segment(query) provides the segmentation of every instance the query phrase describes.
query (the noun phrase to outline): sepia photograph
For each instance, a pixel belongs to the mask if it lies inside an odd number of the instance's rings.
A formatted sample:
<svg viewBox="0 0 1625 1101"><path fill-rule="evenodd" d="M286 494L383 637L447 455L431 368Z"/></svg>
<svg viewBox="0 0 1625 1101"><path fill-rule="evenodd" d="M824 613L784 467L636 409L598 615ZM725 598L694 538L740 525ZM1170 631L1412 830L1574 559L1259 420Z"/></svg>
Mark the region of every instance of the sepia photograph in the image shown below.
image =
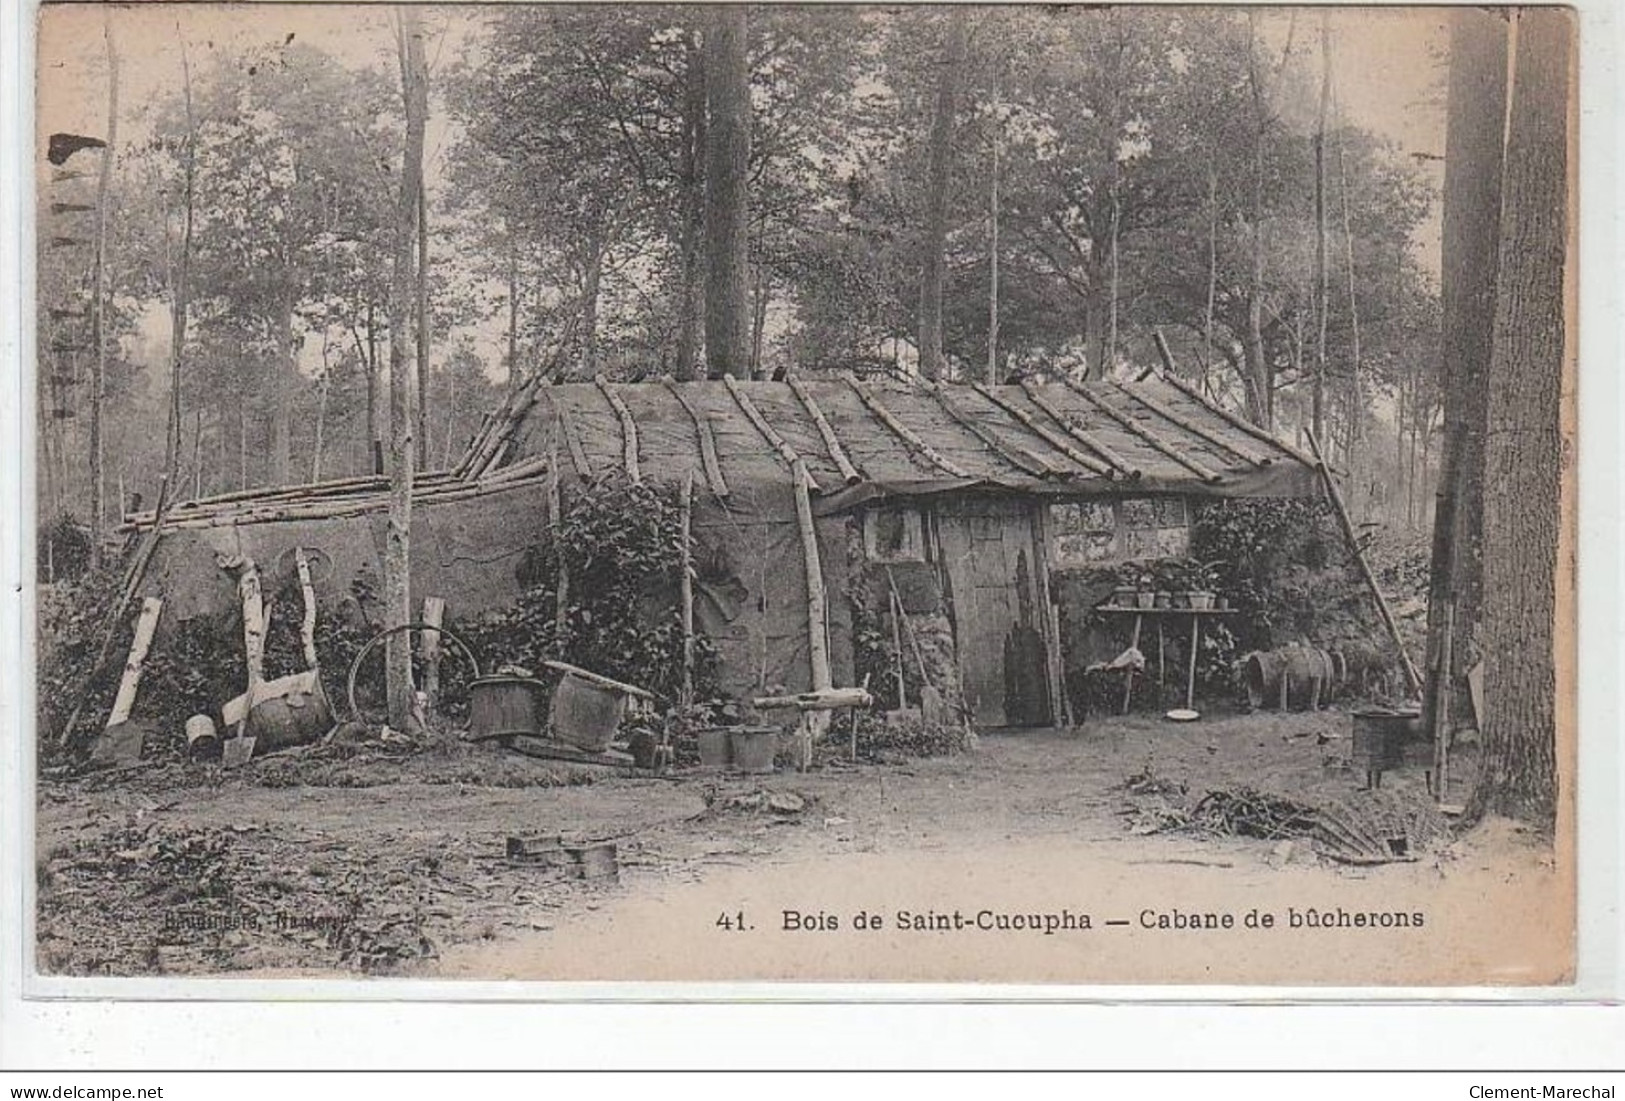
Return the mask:
<svg viewBox="0 0 1625 1101"><path fill-rule="evenodd" d="M47 3L37 9L32 209L32 511L29 961L35 979L271 980L830 983L1564 989L1577 981L1577 162L1579 13L1563 6Z"/></svg>

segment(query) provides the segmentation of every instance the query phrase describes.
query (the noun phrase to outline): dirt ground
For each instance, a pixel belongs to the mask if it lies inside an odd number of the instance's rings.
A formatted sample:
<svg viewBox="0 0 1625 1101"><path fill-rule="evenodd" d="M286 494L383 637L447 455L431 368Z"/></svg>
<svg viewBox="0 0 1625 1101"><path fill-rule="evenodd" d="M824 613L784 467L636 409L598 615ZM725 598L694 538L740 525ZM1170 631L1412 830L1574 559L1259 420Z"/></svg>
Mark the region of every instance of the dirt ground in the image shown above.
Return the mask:
<svg viewBox="0 0 1625 1101"><path fill-rule="evenodd" d="M557 979L1004 979L1019 981L1551 982L1567 967L1563 888L1549 849L1501 822L1454 839L1413 770L1391 772L1375 795L1349 770L1349 716L1328 713L1231 715L1180 725L1149 716L1109 720L1082 729L987 735L970 754L854 764L830 758L810 772L732 777L693 770L659 778L533 760L498 749L458 745L399 758L374 748L279 753L227 774L216 766L176 765L41 781L37 811L37 953L41 973L83 975L386 976ZM1231 832L1205 796L1212 791L1286 795L1298 806L1337 808L1349 821L1406 818L1404 860L1372 864L1327 858L1325 841L1285 827L1257 838ZM619 877L583 880L507 858L507 838L560 836L615 842ZM1072 914L1090 927L1076 934L993 928L1013 915ZM1310 910L1370 914L1370 929L1287 927ZM1189 914L1231 915L1235 928L1173 931L1156 923ZM1381 915L1422 915L1421 928L1377 927ZM914 928L952 922L956 910L972 936ZM1244 930L1268 912L1282 928Z"/></svg>

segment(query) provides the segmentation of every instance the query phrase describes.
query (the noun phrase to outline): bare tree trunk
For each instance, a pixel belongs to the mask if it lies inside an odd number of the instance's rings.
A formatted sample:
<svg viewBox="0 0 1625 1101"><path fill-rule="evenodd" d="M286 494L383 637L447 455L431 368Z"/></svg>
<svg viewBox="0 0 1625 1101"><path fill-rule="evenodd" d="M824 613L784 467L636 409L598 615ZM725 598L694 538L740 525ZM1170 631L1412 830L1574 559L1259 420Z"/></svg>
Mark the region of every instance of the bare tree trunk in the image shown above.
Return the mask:
<svg viewBox="0 0 1625 1101"><path fill-rule="evenodd" d="M579 315L582 377L592 379L598 372L598 316L606 235L600 227L589 244L590 252L584 273L581 308Z"/></svg>
<svg viewBox="0 0 1625 1101"><path fill-rule="evenodd" d="M1340 135L1338 145L1339 181L1343 237L1347 273L1351 344L1349 392L1351 409L1351 422L1348 439L1347 464L1351 471L1355 469L1358 445L1364 436L1366 403L1362 369L1360 315L1357 297L1356 274L1352 233L1349 209L1345 153Z"/></svg>
<svg viewBox="0 0 1625 1101"><path fill-rule="evenodd" d="M422 178L427 88L420 14L410 6L397 9L401 75L407 123L402 175L396 217L390 319L390 417L391 441L390 502L384 561L386 627L399 627L411 621L410 544L414 466L411 367L407 346L413 289L413 244ZM400 631L386 640L386 687L390 725L405 731L411 711L412 677L410 632Z"/></svg>
<svg viewBox="0 0 1625 1101"><path fill-rule="evenodd" d="M703 51L699 34L690 34L687 49L683 109L683 142L681 168L682 198L680 295L675 373L678 380L689 381L698 378L700 352L703 341L704 297L705 184L704 167L706 145L706 81Z"/></svg>
<svg viewBox="0 0 1625 1101"><path fill-rule="evenodd" d="M1269 125L1268 96L1257 55L1256 15L1249 10L1248 73L1254 116L1250 260L1246 333L1244 353L1248 376L1246 380L1247 412L1250 420L1267 430L1273 427L1273 375L1267 356L1263 335L1263 299L1265 292L1264 203L1265 147Z"/></svg>
<svg viewBox="0 0 1625 1101"><path fill-rule="evenodd" d="M1443 650L1446 603L1454 602L1450 676L1457 687L1479 658L1477 639L1483 603L1482 515L1484 504L1483 466L1499 247L1506 97L1507 23L1498 13L1462 8L1452 13L1443 225L1442 354L1438 366L1444 409L1444 437L1432 543L1427 665L1430 675L1423 714L1432 718L1438 659ZM1452 691L1454 721L1464 717L1468 693Z"/></svg>
<svg viewBox="0 0 1625 1101"><path fill-rule="evenodd" d="M1202 391L1211 395L1211 384L1209 376L1213 349L1213 330L1218 278L1217 245L1219 215L1217 197L1217 167L1210 149L1208 181L1208 212L1209 216L1208 233L1208 279L1204 318L1203 339L1203 351L1200 382Z"/></svg>
<svg viewBox="0 0 1625 1101"><path fill-rule="evenodd" d="M417 466L421 469L427 469L429 452L428 409L427 392L429 373L429 360L432 335L429 325L428 296L428 283L429 237L426 191L420 184L417 197L417 254L415 332L416 336Z"/></svg>
<svg viewBox="0 0 1625 1101"><path fill-rule="evenodd" d="M768 377L762 362L762 355L766 321L771 292L770 278L764 264L756 264L754 270L750 368L751 377L758 380L764 380Z"/></svg>
<svg viewBox="0 0 1625 1101"><path fill-rule="evenodd" d="M742 5L716 6L707 28L705 75L708 105L705 226L708 258L707 287L705 308L708 373L712 378L748 377L750 348L748 267L749 165L751 142L751 115L747 43L747 8Z"/></svg>
<svg viewBox="0 0 1625 1101"><path fill-rule="evenodd" d="M519 296L517 243L511 243L508 269L507 292L508 321L507 334L507 354L506 387L510 393L517 387L519 379L518 370L518 306Z"/></svg>
<svg viewBox="0 0 1625 1101"><path fill-rule="evenodd" d="M942 373L942 317L949 186L952 174L953 134L959 87L968 49L967 20L961 9L950 8L947 15L948 35L940 68L931 127L925 201L925 232L922 244L920 301L917 339L920 374L928 379L937 379Z"/></svg>
<svg viewBox="0 0 1625 1101"><path fill-rule="evenodd" d="M284 291L279 313L280 319L281 347L277 361L278 369L273 381L272 412L270 427L270 484L276 486L289 485L292 481L291 457L292 413L294 393L300 377L297 365L297 343L295 339L295 292L290 287Z"/></svg>
<svg viewBox="0 0 1625 1101"><path fill-rule="evenodd" d="M374 468L374 456L377 445L381 438L378 431L377 408L378 375L377 364L375 306L369 297L366 307L367 336L366 340L367 406L367 430L365 472L369 474L382 473Z"/></svg>
<svg viewBox="0 0 1625 1101"><path fill-rule="evenodd" d="M320 482L323 452L325 419L331 385L331 371L328 360L328 340L324 332L323 347L323 368L322 375L318 383L319 397L317 417L315 423L310 482L315 483Z"/></svg>
<svg viewBox="0 0 1625 1101"><path fill-rule="evenodd" d="M111 21L104 16L104 35L108 74L108 115L106 145L102 152L97 188L91 324L95 358L94 374L91 385L91 412L89 438L91 494L90 539L90 561L93 569L102 564L102 541L105 519L104 406L106 394L107 346L105 313L107 296L106 284L108 207L113 166L116 157L119 63L112 36Z"/></svg>
<svg viewBox="0 0 1625 1101"><path fill-rule="evenodd" d="M1000 184L1002 132L1002 123L1000 98L996 86L993 101L994 112L989 210L989 311L986 380L991 386L1000 383L998 343L999 339L1000 215Z"/></svg>
<svg viewBox="0 0 1625 1101"><path fill-rule="evenodd" d="M182 436L182 385L189 302L189 275L193 230L197 128L193 105L189 62L185 40L179 42L183 76L183 94L187 127L187 141L183 188L182 237L178 262L172 274L171 301L171 358L169 416L166 437L165 476L171 483L178 477Z"/></svg>
<svg viewBox="0 0 1625 1101"><path fill-rule="evenodd" d="M247 421L243 404L239 402L237 406L238 444L239 486L240 490L246 490L249 484L247 434Z"/></svg>
<svg viewBox="0 0 1625 1101"><path fill-rule="evenodd" d="M1563 441L1564 375L1570 364L1566 327L1569 181L1570 93L1574 16L1566 8L1518 8L1517 50L1503 182L1500 246L1487 418L1498 430L1486 438L1484 484L1496 489L1483 495L1483 649L1486 711L1479 778L1468 815L1501 814L1552 829L1558 810L1556 711L1561 648L1564 692L1572 690L1572 660L1558 634L1559 584L1566 590L1560 606L1572 609L1572 563L1559 562L1559 542L1565 524L1564 503L1572 500L1573 451Z"/></svg>
<svg viewBox="0 0 1625 1101"><path fill-rule="evenodd" d="M1328 12L1323 9L1321 15L1321 61L1322 77L1314 149L1315 170L1314 201L1316 224L1316 309L1318 330L1313 383L1311 421L1316 440L1325 440L1325 392L1327 361L1327 335L1329 304L1329 271L1327 255L1326 171L1325 158L1326 127L1331 88L1331 41Z"/></svg>

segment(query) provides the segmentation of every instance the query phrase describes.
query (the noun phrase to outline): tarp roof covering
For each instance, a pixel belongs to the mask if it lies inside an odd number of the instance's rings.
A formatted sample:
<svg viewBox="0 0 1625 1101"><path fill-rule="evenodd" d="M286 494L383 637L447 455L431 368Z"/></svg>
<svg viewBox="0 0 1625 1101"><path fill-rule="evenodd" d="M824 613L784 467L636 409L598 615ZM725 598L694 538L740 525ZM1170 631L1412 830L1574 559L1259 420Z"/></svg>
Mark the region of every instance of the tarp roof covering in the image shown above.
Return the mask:
<svg viewBox="0 0 1625 1101"><path fill-rule="evenodd" d="M1299 451L1204 401L1185 385L1159 378L1131 384L1110 381L989 386L912 384L896 381L823 378L789 382L675 382L533 384L519 390L490 421L462 464L465 476L540 468L557 459L561 473L586 480L616 472L633 473L646 482L673 483L691 473L697 484L724 494L733 483L787 482L794 462L803 463L822 497L820 511L836 510L879 497L910 496L973 488L1068 496L1170 492L1211 496L1307 496L1317 492L1314 462Z"/></svg>

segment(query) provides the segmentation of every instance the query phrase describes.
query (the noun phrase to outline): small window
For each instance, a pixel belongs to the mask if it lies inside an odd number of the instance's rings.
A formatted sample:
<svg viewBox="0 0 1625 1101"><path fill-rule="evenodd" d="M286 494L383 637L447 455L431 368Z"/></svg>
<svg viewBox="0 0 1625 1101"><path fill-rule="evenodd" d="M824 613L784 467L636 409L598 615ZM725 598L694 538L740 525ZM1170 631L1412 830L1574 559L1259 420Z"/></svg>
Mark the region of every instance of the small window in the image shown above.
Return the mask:
<svg viewBox="0 0 1625 1101"><path fill-rule="evenodd" d="M1189 515L1185 500L1179 496L1069 502L1051 505L1051 522L1054 535L1054 560L1061 568L1184 555L1189 552Z"/></svg>
<svg viewBox="0 0 1625 1101"><path fill-rule="evenodd" d="M925 560L921 513L913 508L887 508L868 511L865 518L865 542L868 559L878 562L916 562Z"/></svg>

